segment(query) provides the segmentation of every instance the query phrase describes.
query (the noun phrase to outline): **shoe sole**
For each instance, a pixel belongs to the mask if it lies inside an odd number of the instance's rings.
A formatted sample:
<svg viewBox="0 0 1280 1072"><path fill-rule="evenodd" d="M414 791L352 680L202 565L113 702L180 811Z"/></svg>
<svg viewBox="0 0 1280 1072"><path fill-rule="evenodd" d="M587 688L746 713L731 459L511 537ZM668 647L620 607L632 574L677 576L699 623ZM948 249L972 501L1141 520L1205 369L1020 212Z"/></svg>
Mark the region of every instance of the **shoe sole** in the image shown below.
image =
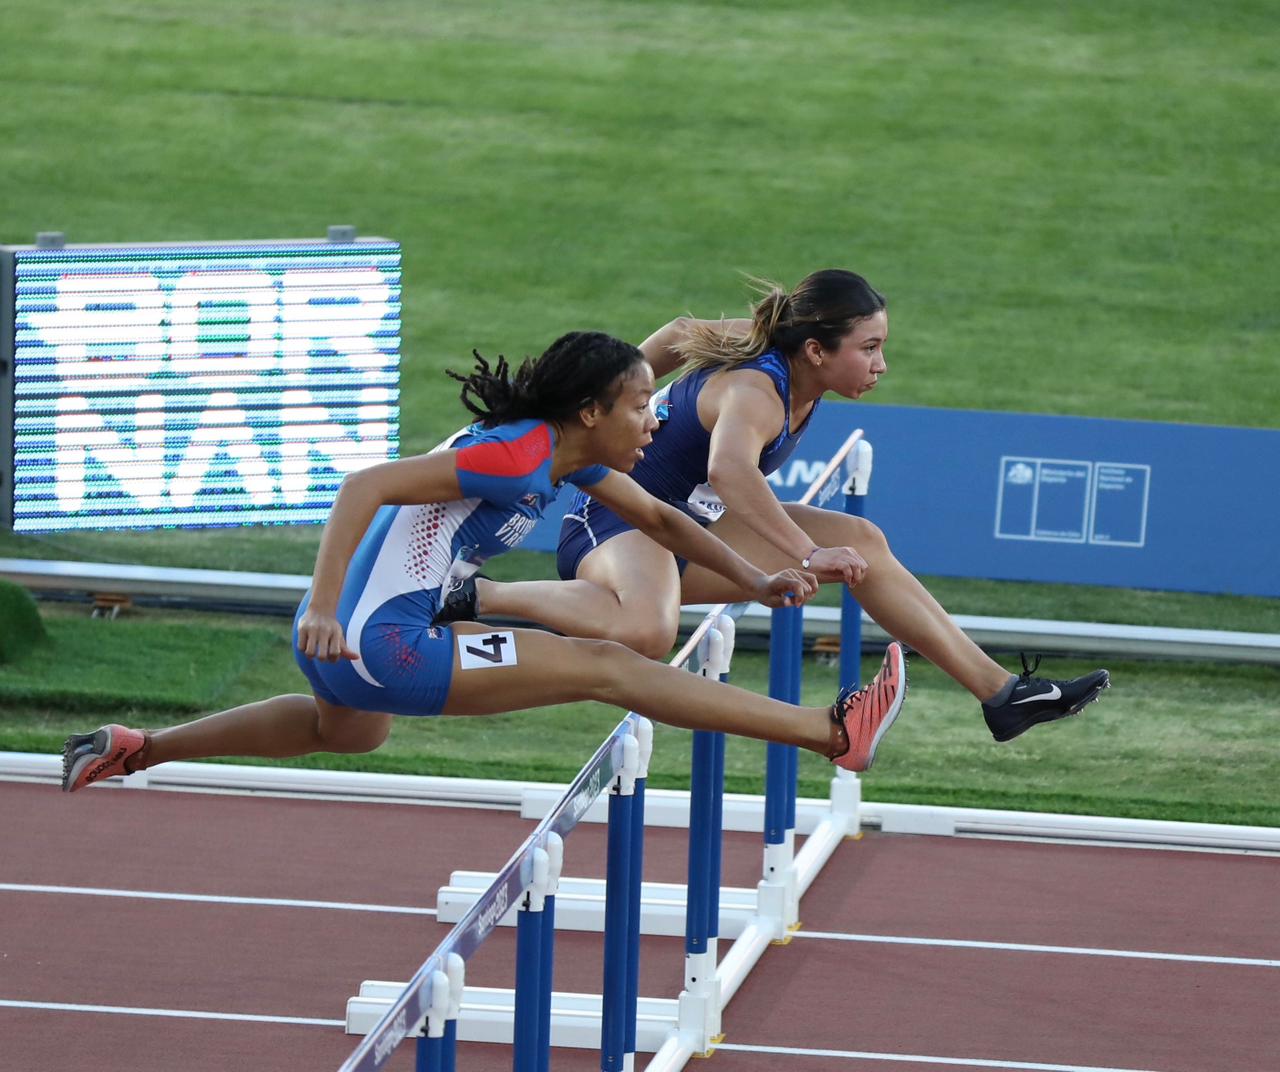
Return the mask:
<svg viewBox="0 0 1280 1072"><path fill-rule="evenodd" d="M110 745L110 731L104 728L89 734L79 734L68 737L63 746L62 791L72 792L76 782L87 766L96 761L101 761ZM86 744L91 746L89 751L77 756L77 750Z"/></svg>
<svg viewBox="0 0 1280 1072"><path fill-rule="evenodd" d="M993 734L993 739L999 743L1004 743L1017 737L1039 724L1058 720L1078 714L1085 707L1099 699L1103 690L1110 688L1110 679L1109 672L1104 672L1105 676L1098 684L1071 707L1064 712L1038 716L1032 715L1012 729L1000 735Z"/></svg>
<svg viewBox="0 0 1280 1072"><path fill-rule="evenodd" d="M865 759L858 767L847 766L841 761L848 758L849 752L832 760L834 764L842 769L856 773L860 773L870 769L874 762L878 745L901 711L908 685L905 653L901 645L895 641L890 644L886 651L885 661L894 663L897 674L899 686L893 699L877 727L865 752ZM883 670L883 663L882 670L877 672L877 678ZM846 722L846 733L848 736L848 727Z"/></svg>
<svg viewBox="0 0 1280 1072"><path fill-rule="evenodd" d="M878 745L901 711L908 687L908 679L907 662L904 650L900 644L895 642L890 645L887 655L896 649L896 660L900 687L890 708L874 736L868 750L867 761L863 770L870 770L874 762Z"/></svg>

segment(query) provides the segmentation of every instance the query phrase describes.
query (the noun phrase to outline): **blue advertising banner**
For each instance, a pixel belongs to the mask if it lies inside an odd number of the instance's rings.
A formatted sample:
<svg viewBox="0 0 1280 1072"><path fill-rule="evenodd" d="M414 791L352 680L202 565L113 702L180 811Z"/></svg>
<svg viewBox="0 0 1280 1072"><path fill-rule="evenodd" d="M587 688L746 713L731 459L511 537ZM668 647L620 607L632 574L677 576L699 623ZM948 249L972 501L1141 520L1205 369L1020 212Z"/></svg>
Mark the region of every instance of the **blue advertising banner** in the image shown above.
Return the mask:
<svg viewBox="0 0 1280 1072"><path fill-rule="evenodd" d="M797 499L852 428L862 427L875 452L867 514L885 531L898 557L915 573L1280 597L1280 431L835 402L826 401L791 461L769 479L781 499ZM559 515L545 518L525 544L529 549L554 549Z"/></svg>

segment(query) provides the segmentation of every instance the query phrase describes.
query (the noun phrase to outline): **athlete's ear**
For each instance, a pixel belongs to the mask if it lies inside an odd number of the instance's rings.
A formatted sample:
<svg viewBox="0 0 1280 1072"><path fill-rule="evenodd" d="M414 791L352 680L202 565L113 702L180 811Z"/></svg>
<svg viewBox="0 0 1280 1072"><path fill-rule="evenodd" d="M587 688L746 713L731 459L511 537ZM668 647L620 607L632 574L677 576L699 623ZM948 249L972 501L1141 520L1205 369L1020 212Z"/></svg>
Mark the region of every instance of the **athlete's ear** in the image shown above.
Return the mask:
<svg viewBox="0 0 1280 1072"><path fill-rule="evenodd" d="M814 366L821 366L823 362L823 349L821 344L816 338L810 337L804 342L804 354L807 360Z"/></svg>
<svg viewBox="0 0 1280 1072"><path fill-rule="evenodd" d="M578 412L578 416L584 426L589 429L594 427L600 418L601 408L598 401L593 399L586 405L579 408Z"/></svg>

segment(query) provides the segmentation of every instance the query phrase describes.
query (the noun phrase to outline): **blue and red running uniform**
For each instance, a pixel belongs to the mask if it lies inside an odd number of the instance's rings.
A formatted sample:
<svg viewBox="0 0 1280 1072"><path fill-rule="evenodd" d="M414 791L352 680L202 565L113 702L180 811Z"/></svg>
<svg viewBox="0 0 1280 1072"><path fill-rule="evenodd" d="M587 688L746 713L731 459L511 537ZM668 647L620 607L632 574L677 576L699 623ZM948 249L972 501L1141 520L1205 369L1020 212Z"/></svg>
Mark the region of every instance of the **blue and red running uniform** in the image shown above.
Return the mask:
<svg viewBox="0 0 1280 1072"><path fill-rule="evenodd" d="M297 649L297 623L309 604L310 592L302 601L294 621L294 655L317 696L331 703L363 710L406 715L438 715L447 697L451 681L454 643L451 628L430 625L440 604L442 591L474 574L488 558L515 547L526 537L565 482L584 488L599 482L609 470L595 465L571 473L558 485L549 477L554 443L552 429L545 421L528 419L486 429L477 424L461 430L434 450L455 449L458 479L464 499L414 506L384 506L377 512L348 566L337 611L348 645L361 659L330 662L309 659Z"/></svg>
<svg viewBox="0 0 1280 1072"><path fill-rule="evenodd" d="M705 525L717 519L725 508L708 482L710 435L697 415L698 396L716 368L703 368L677 379L653 395L651 404L659 425L642 459L629 475L652 495L680 509ZM603 505L578 492L572 500L561 527L557 558L558 572L563 579L573 579L583 558L595 547L634 527ZM762 449L757 465L765 476L775 471L790 457L817 408L818 402L798 428L790 429L790 364L778 351L768 351L758 357L733 366L731 371L754 370L768 375L782 401L786 415L779 435ZM682 572L686 563L677 558Z"/></svg>

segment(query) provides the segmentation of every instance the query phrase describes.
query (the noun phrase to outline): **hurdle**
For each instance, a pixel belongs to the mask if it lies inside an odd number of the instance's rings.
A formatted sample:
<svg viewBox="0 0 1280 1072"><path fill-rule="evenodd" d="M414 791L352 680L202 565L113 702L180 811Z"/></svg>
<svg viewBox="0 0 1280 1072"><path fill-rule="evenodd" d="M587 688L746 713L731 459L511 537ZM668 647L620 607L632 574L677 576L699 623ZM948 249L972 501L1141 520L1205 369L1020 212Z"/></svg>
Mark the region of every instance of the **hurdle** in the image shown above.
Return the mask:
<svg viewBox="0 0 1280 1072"><path fill-rule="evenodd" d="M654 1053L648 1072L682 1069L692 1056L710 1054L719 1040L721 1012L770 943L785 942L799 923L799 900L841 841L859 830L860 782L852 772L834 771L827 812L795 853L797 748L767 745L763 875L755 890L720 888L720 847L723 822L724 734L695 731L687 823L690 832L687 887L641 882L647 752L632 766L606 768L601 755L616 751L615 738L631 738L632 719L651 737L649 722L630 712L568 789L549 809L525 802L521 814L542 819L522 848L499 873L455 872L437 898L437 919L456 926L409 983L366 981L347 1005L346 1031L367 1036L340 1072L379 1068L402 1037L419 1034L419 1068L453 1068L445 1054L456 1040L513 1043L515 1069L543 1069L550 1045L601 1049L601 1069L631 1070L638 1050ZM604 987L601 995L551 993L551 951L555 928L605 931ZM860 429L851 434L799 501L825 506L843 486L846 511L860 515L870 479L871 450ZM561 837L580 821L598 821L597 796L616 775L608 806L609 838L607 877L604 882L560 877ZM728 678L739 605L713 607L671 662L707 677ZM677 999L642 998L637 994L640 933L685 935L685 987ZM463 962L497 925L517 926L517 976L515 990L468 988L462 1000ZM769 695L792 702L799 701L803 608L774 610ZM858 684L861 611L846 593L841 648L841 680ZM722 961L717 955L720 934L737 939Z"/></svg>
<svg viewBox="0 0 1280 1072"><path fill-rule="evenodd" d="M538 825L467 912L407 983L366 982L348 1003L347 1028L374 1020L339 1072L376 1072L408 1035L417 1036L416 1068L421 1072L452 1070L465 984L465 963L511 909L518 913L516 990L510 1013L516 1072L542 1072L547 1068L551 1043L551 984L555 925L555 897L563 855L563 841L592 802L603 792L610 792L610 807L605 982L600 1009L605 1050L621 1069L624 1046L635 1033L634 1014L638 974L638 930L632 942L632 870L639 876L636 797L642 798L653 729L648 720L630 712L597 750L555 807Z"/></svg>

